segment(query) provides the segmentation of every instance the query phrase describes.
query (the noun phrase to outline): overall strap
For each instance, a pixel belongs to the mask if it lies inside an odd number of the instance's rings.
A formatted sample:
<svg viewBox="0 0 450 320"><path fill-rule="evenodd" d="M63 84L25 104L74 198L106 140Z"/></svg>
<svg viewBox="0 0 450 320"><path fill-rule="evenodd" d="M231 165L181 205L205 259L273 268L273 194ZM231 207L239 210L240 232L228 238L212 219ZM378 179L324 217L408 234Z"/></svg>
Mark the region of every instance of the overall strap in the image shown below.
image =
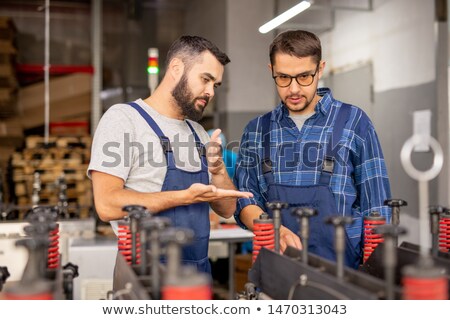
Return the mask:
<svg viewBox="0 0 450 320"><path fill-rule="evenodd" d="M261 128L262 142L263 151L262 164L261 162L262 168L262 172L268 184L274 182L273 172L272 168L273 164L270 158L270 135L271 111L261 117L261 124L262 130Z"/></svg>
<svg viewBox="0 0 450 320"><path fill-rule="evenodd" d="M134 108L141 115L151 128L156 134L160 140L161 145L166 158L168 169L176 169L175 161L174 158L169 138L165 136L157 124L151 116L140 106L134 102L128 102L127 104Z"/></svg>
<svg viewBox="0 0 450 320"><path fill-rule="evenodd" d="M190 129L193 134L195 141L197 150L199 154L201 162L202 162L202 166L206 166L207 168L206 155L206 151L205 147L201 141L198 135L192 125L189 121L186 121L186 122Z"/></svg>
<svg viewBox="0 0 450 320"><path fill-rule="evenodd" d="M186 121L186 122L190 129L193 134L198 152L200 156L206 156L206 152L205 147L201 141L198 135L193 127L189 121Z"/></svg>
<svg viewBox="0 0 450 320"><path fill-rule="evenodd" d="M342 102L341 108L336 111L337 113L335 122L333 126L332 133L328 142L326 152L324 156L321 175L320 178L320 184L328 185L330 183L331 177L333 173L335 163L339 149L337 147L343 134L344 128L349 118L351 111L351 105Z"/></svg>

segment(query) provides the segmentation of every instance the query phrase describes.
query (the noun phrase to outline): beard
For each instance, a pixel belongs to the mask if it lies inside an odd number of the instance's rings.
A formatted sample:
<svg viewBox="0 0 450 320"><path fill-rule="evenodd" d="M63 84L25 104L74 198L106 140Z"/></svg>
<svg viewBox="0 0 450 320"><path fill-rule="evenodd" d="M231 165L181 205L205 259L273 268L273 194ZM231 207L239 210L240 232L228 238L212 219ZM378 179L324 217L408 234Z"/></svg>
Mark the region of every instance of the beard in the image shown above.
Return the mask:
<svg viewBox="0 0 450 320"><path fill-rule="evenodd" d="M209 101L209 97L205 96L194 98L192 91L188 88L187 78L184 73L179 82L172 91L172 95L178 105L179 106L184 117L194 121L198 121L202 118L204 109L207 105ZM205 106L201 107L196 107L196 101L201 99L206 101Z"/></svg>
<svg viewBox="0 0 450 320"><path fill-rule="evenodd" d="M289 111L293 112L294 113L304 112L306 110L310 109L312 104L316 105L313 102L314 98L310 99L306 96L301 96L305 99L302 103L296 104L292 104L289 100L289 98L294 97L299 97L299 95L293 95L291 96L287 96L286 98L282 99L282 101Z"/></svg>

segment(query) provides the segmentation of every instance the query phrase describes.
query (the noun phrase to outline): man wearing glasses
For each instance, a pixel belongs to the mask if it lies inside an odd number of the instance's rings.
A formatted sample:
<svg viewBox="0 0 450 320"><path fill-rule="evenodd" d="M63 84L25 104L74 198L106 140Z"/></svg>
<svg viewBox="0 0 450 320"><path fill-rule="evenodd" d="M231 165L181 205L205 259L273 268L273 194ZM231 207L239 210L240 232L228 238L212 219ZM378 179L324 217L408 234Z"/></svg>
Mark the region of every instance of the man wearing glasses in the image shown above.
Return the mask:
<svg viewBox="0 0 450 320"><path fill-rule="evenodd" d="M318 82L324 72L325 62L321 60L321 44L318 36L306 31L298 30L283 32L275 38L270 47L270 68L281 102L274 110L251 121L245 129L242 137L234 179L238 190L251 192L255 198L239 199L235 216L237 222L244 228L253 229L253 222L263 211L272 214L267 208L267 202L279 201L288 203L290 208L282 210L282 225L280 229L280 247L283 252L289 246L302 249L302 239L298 236L299 224L297 218L290 211L295 207L305 207L314 208L318 214L309 219L310 230L308 244L309 251L331 260L337 260L334 245L334 228L323 221L328 217L339 215L351 217L353 222L345 227L345 264L357 269L362 257L363 217L377 210L390 222L390 212L383 202L390 197L390 187L382 151L373 124L362 110L334 99L329 88L318 88Z"/></svg>

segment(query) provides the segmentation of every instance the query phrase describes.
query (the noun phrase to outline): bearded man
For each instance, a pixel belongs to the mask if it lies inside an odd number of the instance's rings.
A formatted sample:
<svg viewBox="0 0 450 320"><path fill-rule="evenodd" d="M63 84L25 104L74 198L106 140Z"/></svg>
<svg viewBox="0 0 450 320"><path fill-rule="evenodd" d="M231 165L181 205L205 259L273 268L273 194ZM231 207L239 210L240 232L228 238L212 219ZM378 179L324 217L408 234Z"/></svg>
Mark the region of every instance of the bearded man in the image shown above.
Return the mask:
<svg viewBox="0 0 450 320"><path fill-rule="evenodd" d="M199 271L209 273L211 268L208 258L208 245L210 229L209 214L209 206L218 214L225 218L231 217L236 209L236 199L242 197L252 197L250 193L237 191L229 177L220 152L220 129L216 130L210 138L207 132L197 123L208 103L215 96L215 90L221 83L225 65L230 62L229 58L207 39L196 36L182 36L174 42L168 52L166 60L166 72L160 84L148 98L114 105L105 112L95 132L92 149L92 156L87 175L92 179L96 212L101 220L109 221L117 234L118 222L127 215L121 209L127 205L140 205L146 207L152 214L170 218L173 226L191 228L195 234L193 244L183 248L181 263L195 265Z"/></svg>

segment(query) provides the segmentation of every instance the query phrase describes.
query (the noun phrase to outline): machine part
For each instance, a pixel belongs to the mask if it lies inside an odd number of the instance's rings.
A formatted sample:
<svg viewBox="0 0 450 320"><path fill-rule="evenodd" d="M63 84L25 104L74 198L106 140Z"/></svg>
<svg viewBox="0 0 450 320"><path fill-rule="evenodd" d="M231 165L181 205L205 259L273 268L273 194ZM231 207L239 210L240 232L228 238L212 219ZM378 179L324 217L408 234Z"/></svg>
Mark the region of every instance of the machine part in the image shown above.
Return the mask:
<svg viewBox="0 0 450 320"><path fill-rule="evenodd" d="M445 209L441 206L432 206L429 208L430 222L430 229L432 237L432 254L434 257L438 256L439 248L439 222L441 214L443 213Z"/></svg>
<svg viewBox="0 0 450 320"><path fill-rule="evenodd" d="M49 240L47 236L37 233L33 233L28 230L27 232L32 238L26 238L16 241L16 246L22 246L26 248L28 252L28 260L24 270L22 276L21 280L28 282L32 282L36 279L45 278L47 277L48 248Z"/></svg>
<svg viewBox="0 0 450 320"><path fill-rule="evenodd" d="M130 230L129 221L119 221L118 226L118 251L125 259L130 266L132 263L132 235ZM138 242L136 246L137 259L136 263L140 263L140 245Z"/></svg>
<svg viewBox="0 0 450 320"><path fill-rule="evenodd" d="M114 293L113 294L111 299L118 300L123 300L127 299L124 297L132 296L133 294L133 285L129 282L125 284L124 288L119 290Z"/></svg>
<svg viewBox="0 0 450 320"><path fill-rule="evenodd" d="M7 267L0 267L0 292L2 291L3 285L9 277L10 275L8 271Z"/></svg>
<svg viewBox="0 0 450 320"><path fill-rule="evenodd" d="M364 249L363 264L370 256L378 245L380 243L384 241L382 236L374 232L374 228L378 226L386 224L386 219L378 212L371 212L368 216L364 216Z"/></svg>
<svg viewBox="0 0 450 320"><path fill-rule="evenodd" d="M48 249L48 260L47 267L50 269L55 269L59 267L60 258L59 249L59 224L56 224L56 226L53 230L49 231L49 239L50 241Z"/></svg>
<svg viewBox="0 0 450 320"><path fill-rule="evenodd" d="M419 218L420 258L417 264L405 268L403 273L404 295L404 299L448 299L448 282L445 276L445 269L433 266L433 261L430 256L428 249L429 239L429 221L427 215L427 211L429 200L428 182L436 177L439 173L443 165L443 152L439 144L434 138L430 137L429 143L431 148L434 152L434 159L432 167L426 171L419 171L412 165L411 156L414 146L418 145L422 140L420 136L414 136L406 141L401 151L401 160L405 170L410 176L419 182ZM436 289L428 292L430 286Z"/></svg>
<svg viewBox="0 0 450 320"><path fill-rule="evenodd" d="M335 228L335 240L336 262L336 277L341 280L343 279L344 275L344 265L345 243L346 239L345 232L345 225L353 223L353 218L346 216L334 216L326 218L325 223L332 224Z"/></svg>
<svg viewBox="0 0 450 320"><path fill-rule="evenodd" d="M181 265L181 247L191 243L194 237L194 233L191 229L179 228L167 228L161 235L161 243L166 244L167 271L164 278L164 284L161 291L162 299L167 300L207 300L212 299L212 292L209 275L197 272L195 266Z"/></svg>
<svg viewBox="0 0 450 320"><path fill-rule="evenodd" d="M450 213L449 209L446 209L444 213L441 214L439 224L439 250L442 252L446 253L450 253Z"/></svg>
<svg viewBox="0 0 450 320"><path fill-rule="evenodd" d="M408 205L406 201L401 199L388 199L384 201L384 205L388 205L391 209L392 217L391 224L397 227L400 223L400 207ZM394 245L398 247L398 238L396 237L392 240L394 240Z"/></svg>
<svg viewBox="0 0 450 320"><path fill-rule="evenodd" d="M254 263L262 247L272 250L275 248L275 240L274 223L272 219L270 219L267 213L262 213L259 218L253 221L253 228L254 236L253 243L252 262Z"/></svg>
<svg viewBox="0 0 450 320"><path fill-rule="evenodd" d="M401 199L388 199L384 201L384 205L386 205L390 207L392 211L392 220L391 224L398 226L400 222L400 207L408 205L406 201Z"/></svg>
<svg viewBox="0 0 450 320"><path fill-rule="evenodd" d="M438 252L437 256L432 256L432 257L436 264L436 260L440 260L445 259L442 261L448 261L446 262L450 264L450 252L446 252L438 251ZM419 252L420 248L419 245L410 243L408 242L402 242L400 246L401 247L406 249L415 251L416 253ZM450 268L449 268L447 273L450 274Z"/></svg>
<svg viewBox="0 0 450 320"><path fill-rule="evenodd" d="M235 300L273 300L271 297L257 289L254 283L250 282L247 282L244 287L244 291L240 292L242 293L237 293L235 297Z"/></svg>
<svg viewBox="0 0 450 320"><path fill-rule="evenodd" d="M292 300L296 289L300 286L303 287L309 286L317 289L327 293L339 300L347 300L351 299L347 296L342 294L338 291L325 285L318 282L308 281L308 278L306 274L301 274L299 278L298 282L294 283L290 288L287 300Z"/></svg>
<svg viewBox="0 0 450 320"><path fill-rule="evenodd" d="M179 228L169 228L161 233L160 240L163 245L166 245L167 272L165 276L166 280L169 279L176 279L180 276L181 260L181 246L191 243L194 237L194 233L191 229Z"/></svg>
<svg viewBox="0 0 450 320"><path fill-rule="evenodd" d="M384 282L374 277L347 267L344 268L346 282L335 278L336 270L336 263L309 252L309 264L307 265L301 261L301 251L289 246L282 255L266 249L262 248L258 257L249 272L249 279L257 287L259 292L272 298L278 300L286 300L292 287L296 286L291 295L292 299L306 300L325 299L335 299L339 298L333 293L339 292L341 296L350 299L362 299L366 300L373 299L378 299L384 296ZM301 275L306 275L311 286L297 286ZM323 290L323 286L331 290ZM398 296L400 291L398 288ZM260 293L257 297L261 297Z"/></svg>
<svg viewBox="0 0 450 320"><path fill-rule="evenodd" d="M429 197L428 182L436 177L442 169L443 163L443 152L441 147L437 141L433 137L429 137L429 143L431 148L434 152L433 164L430 169L423 171L416 170L411 161L411 155L414 147L422 143L422 136L415 135L406 141L402 148L400 156L402 164L405 170L410 177L418 181L419 185L419 227L420 251L422 259L427 259L429 255L427 249L429 241L429 233L427 212L429 204Z"/></svg>
<svg viewBox="0 0 450 320"><path fill-rule="evenodd" d="M403 300L446 300L449 298L448 291L448 280L445 276L444 269L435 267L431 265L430 266L414 265L405 266L403 273Z"/></svg>
<svg viewBox="0 0 450 320"><path fill-rule="evenodd" d="M3 295L6 300L53 300L52 287L51 283L46 281L38 281L25 285L20 283L15 286L6 288Z"/></svg>
<svg viewBox="0 0 450 320"><path fill-rule="evenodd" d="M136 205L127 205L122 208L122 211L126 212L130 221L130 229L131 241L131 265L135 265L140 263L139 258L140 260L140 252L138 252L138 247L140 247L139 234L138 235L139 229L139 221L143 218L150 215L144 206Z"/></svg>
<svg viewBox="0 0 450 320"><path fill-rule="evenodd" d="M281 210L289 207L288 203L281 202L277 201L273 202L269 202L265 205L272 211L273 215L274 226L275 236L275 250L278 254L280 251L280 238L281 216Z"/></svg>
<svg viewBox="0 0 450 320"><path fill-rule="evenodd" d="M407 242L403 242L396 248L396 252L395 254L397 262L395 269L395 282L397 286L402 286L403 271L407 266L416 264L420 257L420 248L418 245ZM359 270L380 279L386 279L384 266L385 248L385 243L380 243L373 253ZM439 257L431 257L434 266L445 269L447 281L450 281L450 261L449 257L443 257L446 253L439 252ZM402 296L397 296L398 300ZM450 287L448 293L450 296Z"/></svg>
<svg viewBox="0 0 450 320"><path fill-rule="evenodd" d="M31 211L27 218L27 220L32 224L23 228L28 235L47 236L49 241L47 252L47 268L52 269L58 269L60 260L59 245L59 226L57 220L59 211L58 207L46 206L36 206Z"/></svg>
<svg viewBox="0 0 450 320"><path fill-rule="evenodd" d="M59 211L57 207L51 206L36 206L31 209L31 210L27 217L27 219L30 223L49 222L53 222L57 221Z"/></svg>
<svg viewBox="0 0 450 320"><path fill-rule="evenodd" d="M406 233L406 229L400 227L392 224L388 225L384 224L375 228L374 232L383 236L384 240L384 246L385 246L383 263L384 265L384 271L386 287L386 299L391 300L395 299L395 271L397 263L396 248L395 240L400 235Z"/></svg>
<svg viewBox="0 0 450 320"><path fill-rule="evenodd" d="M39 193L41 190L42 186L39 172L35 171L33 177L32 192L32 196L31 198L32 202L32 206L34 207L39 205L40 198Z"/></svg>
<svg viewBox="0 0 450 320"><path fill-rule="evenodd" d="M316 216L318 214L317 210L312 208L302 207L300 208L294 208L291 213L298 217L300 224L300 233L299 235L301 239L302 243L302 261L306 264L308 264L308 247L310 230L309 225L309 220L312 216Z"/></svg>
<svg viewBox="0 0 450 320"><path fill-rule="evenodd" d="M252 283L246 283L244 287L245 289L245 293L247 301L248 300L255 300L256 298L257 293L255 285Z"/></svg>
<svg viewBox="0 0 450 320"><path fill-rule="evenodd" d="M146 284L142 282L138 275L130 264L125 258L122 254L117 254L114 272L114 293L112 298L116 300L150 300L151 298L148 292Z"/></svg>
<svg viewBox="0 0 450 320"><path fill-rule="evenodd" d="M73 282L74 278L78 277L79 275L78 270L78 266L73 264L69 262L69 263L63 266L63 287L64 293L66 297L66 300L73 300L73 295L74 287Z"/></svg>
<svg viewBox="0 0 450 320"><path fill-rule="evenodd" d="M2 221L11 220L16 220L18 216L10 206L3 204L0 207L0 218ZM14 215L16 215L15 217L11 217Z"/></svg>
<svg viewBox="0 0 450 320"><path fill-rule="evenodd" d="M7 300L49 300L53 299L53 286L51 282L45 278L45 252L48 246L48 238L38 235L34 237L18 240L16 243L17 246L24 246L28 252L29 258L21 279L17 285L5 288L5 292L4 295Z"/></svg>
<svg viewBox="0 0 450 320"><path fill-rule="evenodd" d="M212 300L212 290L208 275L197 272L195 267L191 266L183 266L180 270L180 275L176 278L167 279L167 280L162 289L162 300Z"/></svg>
<svg viewBox="0 0 450 320"><path fill-rule="evenodd" d="M159 268L160 266L161 244L159 238L161 232L171 225L171 219L164 217L152 217L154 216L145 218L140 221L140 235L141 247L143 251L141 256L140 271L140 275L151 275L151 294L154 299L160 299L160 286L161 277ZM151 273L148 272L148 257L147 259L148 239L150 242L150 251Z"/></svg>
<svg viewBox="0 0 450 320"><path fill-rule="evenodd" d="M69 207L67 193L67 185L64 173L57 179L56 184L57 185L59 190L58 195L58 201L57 205L59 209L60 214L63 218L68 219L70 218L70 214L68 208Z"/></svg>

